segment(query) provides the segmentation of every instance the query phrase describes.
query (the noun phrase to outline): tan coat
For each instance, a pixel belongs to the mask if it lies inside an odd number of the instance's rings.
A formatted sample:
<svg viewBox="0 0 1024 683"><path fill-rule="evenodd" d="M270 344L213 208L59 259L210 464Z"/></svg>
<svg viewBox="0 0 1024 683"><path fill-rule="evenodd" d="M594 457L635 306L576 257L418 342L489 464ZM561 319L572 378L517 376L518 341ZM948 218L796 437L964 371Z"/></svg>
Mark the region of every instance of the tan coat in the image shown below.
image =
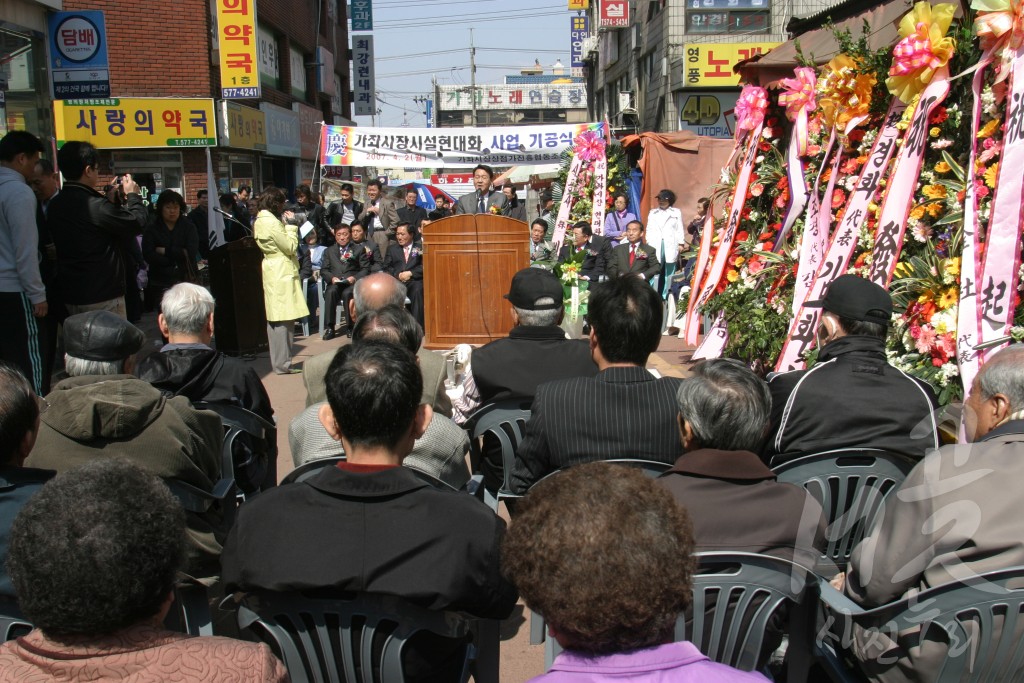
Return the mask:
<svg viewBox="0 0 1024 683"><path fill-rule="evenodd" d="M307 316L309 312L302 290L296 254L298 246L298 235L296 230L285 225L267 210L260 210L253 227L255 239L264 256L262 266L263 286L267 321L286 321L295 320Z"/></svg>
<svg viewBox="0 0 1024 683"><path fill-rule="evenodd" d="M215 681L244 681L256 683L282 683L289 680L283 664L272 653L268 646L220 637L192 637L144 625L131 628L86 644L64 645L47 638L38 629L23 638L0 645L0 683L30 683L56 680L129 683L160 680L187 683L203 683Z"/></svg>

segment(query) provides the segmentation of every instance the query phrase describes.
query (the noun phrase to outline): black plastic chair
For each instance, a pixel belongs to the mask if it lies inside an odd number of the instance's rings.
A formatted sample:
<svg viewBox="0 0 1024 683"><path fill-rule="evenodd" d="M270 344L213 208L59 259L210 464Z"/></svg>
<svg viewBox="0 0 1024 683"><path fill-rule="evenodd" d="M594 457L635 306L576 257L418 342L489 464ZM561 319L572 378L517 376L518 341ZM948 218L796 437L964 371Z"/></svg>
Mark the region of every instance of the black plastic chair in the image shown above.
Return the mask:
<svg viewBox="0 0 1024 683"><path fill-rule="evenodd" d="M674 465L667 463L642 459L619 458L603 461L615 464L619 464L639 469L645 473L648 477L656 479L663 473L670 469Z"/></svg>
<svg viewBox="0 0 1024 683"><path fill-rule="evenodd" d="M16 639L28 634L33 628L32 624L26 620L17 608L15 604L5 600L0 602L0 643Z"/></svg>
<svg viewBox="0 0 1024 683"><path fill-rule="evenodd" d="M197 409L215 412L221 417L225 430L223 445L225 456L230 455L230 461L236 484L243 497L252 496L276 484L276 447L277 429L275 425L256 414L240 406L229 403L205 402L196 402L193 406ZM261 451L256 445L261 443L266 444L266 449Z"/></svg>
<svg viewBox="0 0 1024 683"><path fill-rule="evenodd" d="M844 662L840 649L852 642L855 626L870 633L884 634L896 642L897 649L884 653L893 661L906 654L905 648L928 641L947 646L947 654L938 672L928 672L930 680L940 683L967 681L974 683L995 683L1024 680L1024 646L1021 641L1024 625L1024 567L1016 567L975 576L928 589L911 597L872 609L865 610L834 588L824 578L817 581L825 622L816 639L818 661L834 681L860 681L865 679L860 671L850 669Z"/></svg>
<svg viewBox="0 0 1024 683"><path fill-rule="evenodd" d="M498 622L481 622L488 626L477 631L477 620L453 613L427 610L393 596L362 594L351 599L311 598L295 593L262 592L246 595L237 607L239 628L269 645L285 664L292 680L313 683L401 683L404 679L402 652L412 636L424 631L451 639L466 639L462 669L457 681L465 683L472 672L479 683L498 683ZM489 651L487 671L473 665L477 658L478 646ZM472 633L478 635L471 643L467 637ZM222 607L228 606L230 598L222 603Z"/></svg>
<svg viewBox="0 0 1024 683"><path fill-rule="evenodd" d="M346 460L346 456L342 455L317 459L306 462L293 470L280 481L281 486L288 484L305 481L313 476L326 467L334 466L339 462Z"/></svg>
<svg viewBox="0 0 1024 683"><path fill-rule="evenodd" d="M867 449L833 450L804 456L772 468L778 481L802 486L821 504L827 524L825 553L819 558L818 569L822 575L832 575L847 564L854 548L869 531L885 497L900 486L914 465L910 459L879 450Z"/></svg>
<svg viewBox="0 0 1024 683"><path fill-rule="evenodd" d="M503 467L503 482L496 496L492 494L484 488L484 501L496 512L502 499L519 497L511 492L510 475L515 462L516 452L524 437L526 425L530 418L532 399L524 399L520 398L492 403L479 408L469 419L465 426L471 437L471 457L475 470L482 457L480 446L480 440L488 435L498 440L501 447Z"/></svg>

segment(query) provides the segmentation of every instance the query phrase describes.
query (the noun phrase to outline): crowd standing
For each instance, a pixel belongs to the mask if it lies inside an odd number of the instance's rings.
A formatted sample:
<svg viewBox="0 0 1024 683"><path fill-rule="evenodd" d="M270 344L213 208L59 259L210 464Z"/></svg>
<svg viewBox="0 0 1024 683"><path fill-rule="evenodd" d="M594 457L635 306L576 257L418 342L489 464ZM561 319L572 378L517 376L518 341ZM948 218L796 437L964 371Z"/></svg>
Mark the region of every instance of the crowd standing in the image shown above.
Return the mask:
<svg viewBox="0 0 1024 683"><path fill-rule="evenodd" d="M286 680L285 668L267 647L221 637L192 638L163 628L178 578L197 579L217 594L303 591L325 596L378 591L428 608L499 620L510 616L519 595L545 618L550 636L564 649L542 680L764 680L708 660L692 642L673 642L676 619L689 611L698 553L719 550L761 553L817 571L827 532L823 507L804 488L779 481L772 467L827 450L876 449L906 460L908 472L845 565L825 577L859 605L876 607L967 576L1023 564L1024 540L1011 486L1024 442L1024 349L1015 344L991 354L972 384L963 410L968 443L941 446L932 388L894 369L883 354L893 303L885 289L854 276L839 277L820 301L819 358L813 368L763 379L733 360L698 363L687 379L659 377L646 368L665 327L663 300L703 225L705 204L686 228L669 190L643 223L618 202L599 236L586 221L573 225L572 241L554 256L544 220L531 226L531 264L507 284L514 325L510 335L473 351L460 389L449 396L444 356L423 348L422 251L417 228L449 211L442 203L430 214L389 198L374 180L362 205L349 185L328 207L303 186L292 206L278 187L218 200L263 251L264 293L274 371L290 373L295 322L315 313L303 279L325 288L325 338L335 335L340 306L352 339L304 364L307 407L288 427L294 465L323 461L321 469L306 480L277 486L275 433L244 447L261 468L239 469L222 457L225 407L246 410L273 426L270 397L251 367L212 348L215 301L190 272L204 252L208 195L188 215L181 195L162 192L152 219L130 174L101 194L97 150L86 143L65 143L56 159L66 181L61 189L36 137L17 131L0 140L0 504L0 613L19 613L37 627L30 634L0 646L0 682L41 676L111 680L125 673L148 678ZM497 440L482 440L479 491L523 494L509 525L472 494L471 439L463 428L488 404L515 399L532 411L511 471L505 472ZM872 681L931 680L947 652L941 642L912 646L857 630L847 653ZM408 680L448 679L459 669L466 642L419 635L402 654ZM562 331L563 287L548 267L582 251L583 275L592 285L585 339L567 339ZM144 335L128 320L138 275L129 268L133 243L147 266L147 296L167 344L137 366ZM474 169L475 190L455 202L455 213L501 213L519 206L516 194L494 190L491 168ZM234 478L248 495L239 508L187 503L211 498L223 479ZM659 478L604 461L623 458L658 462ZM58 335L63 370L48 387Z"/></svg>

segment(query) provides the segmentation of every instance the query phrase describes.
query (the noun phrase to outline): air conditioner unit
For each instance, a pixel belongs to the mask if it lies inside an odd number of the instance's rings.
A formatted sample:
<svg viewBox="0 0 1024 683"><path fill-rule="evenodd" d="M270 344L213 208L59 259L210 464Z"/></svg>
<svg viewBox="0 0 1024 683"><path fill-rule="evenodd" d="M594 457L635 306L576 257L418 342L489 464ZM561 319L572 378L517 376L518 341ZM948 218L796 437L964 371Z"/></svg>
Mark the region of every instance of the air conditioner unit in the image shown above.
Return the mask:
<svg viewBox="0 0 1024 683"><path fill-rule="evenodd" d="M634 110L633 93L626 91L618 93L618 107L619 111L624 112L627 110Z"/></svg>
<svg viewBox="0 0 1024 683"><path fill-rule="evenodd" d="M632 25L631 42L631 47L633 51L639 51L642 46L642 35L640 23L635 23Z"/></svg>

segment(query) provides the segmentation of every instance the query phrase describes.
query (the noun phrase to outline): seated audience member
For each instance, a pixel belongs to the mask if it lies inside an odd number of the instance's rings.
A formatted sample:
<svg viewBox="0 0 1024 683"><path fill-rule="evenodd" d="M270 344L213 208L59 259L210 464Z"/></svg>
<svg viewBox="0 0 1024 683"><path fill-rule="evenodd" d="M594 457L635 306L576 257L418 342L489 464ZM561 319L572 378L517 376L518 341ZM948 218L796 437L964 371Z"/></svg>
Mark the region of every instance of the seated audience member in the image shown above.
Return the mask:
<svg viewBox="0 0 1024 683"><path fill-rule="evenodd" d="M168 680L195 682L234 680L272 682L287 681L287 672L268 646L219 637L194 637L165 630L161 625L172 603L174 584L186 549L185 522L180 504L155 476L119 457L92 462L62 474L42 488L20 512L12 528L8 566L25 616L37 628L26 636L0 646L0 681L87 681Z"/></svg>
<svg viewBox="0 0 1024 683"><path fill-rule="evenodd" d="M608 268L609 277L620 277L626 275L638 276L648 282L661 272L656 250L652 247L644 243L644 226L640 221L634 220L629 222L623 234L627 241L612 250L612 256Z"/></svg>
<svg viewBox="0 0 1024 683"><path fill-rule="evenodd" d="M420 325L424 325L423 272L422 247L416 247L417 232L408 225L399 223L396 229L396 236L397 244L389 246L385 254L383 270L399 280L405 285L407 295L410 301L410 308L414 317Z"/></svg>
<svg viewBox="0 0 1024 683"><path fill-rule="evenodd" d="M305 284L305 294L309 315L307 319L310 333L315 334L318 329L319 323L317 313L319 306L319 294L317 290L320 286L320 272L323 266L323 257L327 248L319 244L317 233L310 224L300 228L300 243L296 254L299 260L299 277Z"/></svg>
<svg viewBox="0 0 1024 683"><path fill-rule="evenodd" d="M934 412L938 405L933 390L926 382L907 375L888 363L885 354L885 342L892 313L892 302L888 292L876 284L854 275L842 275L831 284L824 299L808 302L805 306L823 308L816 336L820 351L814 367L773 375L768 382L772 397L771 435L762 454L772 466L809 454L843 448L873 448L916 458L939 446L938 431Z"/></svg>
<svg viewBox="0 0 1024 683"><path fill-rule="evenodd" d="M372 339L340 348L327 373L328 404L320 407L320 418L331 435L341 440L348 460L322 470L308 480L272 489L244 505L224 547L222 576L228 590L367 592L399 596L428 609L460 611L482 618L507 618L516 603L516 589L501 576L498 550L506 525L485 506L467 494L433 487L401 464L430 422L431 408L420 403L422 379L413 353L399 346ZM438 673L458 664L455 648L440 646L433 637L428 644L416 636L403 656L408 680L444 680Z"/></svg>
<svg viewBox="0 0 1024 683"><path fill-rule="evenodd" d="M513 491L523 494L536 481L558 469L591 461L621 458L637 458L672 463L682 454L677 425L676 392L680 382L678 378L656 378L645 369L646 362L659 343L663 308L656 292L637 278L618 278L594 287L589 300L589 343L592 356L600 371L593 377L580 377L544 383L537 388L525 436L518 450L511 480Z"/></svg>
<svg viewBox="0 0 1024 683"><path fill-rule="evenodd" d="M373 273L381 272L383 268L383 257L380 252L379 247L374 241L367 241L365 227L357 221L352 224L350 229L352 244L364 248L370 263L370 272Z"/></svg>
<svg viewBox="0 0 1024 683"><path fill-rule="evenodd" d="M601 276L605 275L611 251L609 242L593 235L590 223L585 221L580 221L573 225L572 232L572 245L565 243L558 252L558 262L561 263L567 260L573 253L584 252L585 256L580 268L580 279L590 281L597 282Z"/></svg>
<svg viewBox="0 0 1024 683"><path fill-rule="evenodd" d="M403 461L403 465L425 473L457 489L464 487L471 477L465 460L470 446L468 435L447 417L434 413L424 434L416 440L413 450ZM414 353L420 349L423 335L422 329L404 308L392 305L362 315L353 332L353 343L375 339L399 345ZM294 465L298 466L312 460L345 454L340 442L330 437L319 418L321 403L310 406L294 419L289 429L289 437Z"/></svg>
<svg viewBox="0 0 1024 683"><path fill-rule="evenodd" d="M697 552L724 550L768 554L799 562L812 570L824 544L824 520L820 504L802 487L776 481L776 477L763 463L758 455L767 435L770 398L766 383L736 360L717 359L699 363L680 385L676 397L680 435L685 452L659 480L688 511L694 527Z"/></svg>
<svg viewBox="0 0 1024 683"><path fill-rule="evenodd" d="M604 229L604 236L612 241L613 245L617 244L621 244L620 240L624 240L626 236L626 231L629 224L634 221L638 221L638 217L628 210L628 199L625 193L616 193L614 200L614 206L613 210L608 212L605 218Z"/></svg>
<svg viewBox="0 0 1024 683"><path fill-rule="evenodd" d="M693 534L685 509L675 504L670 495L642 473L632 468L592 462L543 481L521 501L502 549L503 568L532 610L544 615L549 634L564 650L555 659L549 672L532 680L553 683L628 681L636 683L686 682L765 681L760 674L742 672L709 660L690 641L673 642L676 619L690 605L694 562Z"/></svg>
<svg viewBox="0 0 1024 683"><path fill-rule="evenodd" d="M344 224L338 224L334 230L335 244L327 248L323 256L323 265L320 273L325 289L324 299L325 305L323 340L329 340L335 338L336 310L340 302L346 312L349 308L349 302L352 298L354 285L358 280L370 274L370 261L367 249L351 244L351 227ZM348 326L348 333L351 337L352 322Z"/></svg>
<svg viewBox="0 0 1024 683"><path fill-rule="evenodd" d="M527 219L526 205L518 197L516 189L510 182L502 186L502 191L505 195L507 200L506 206L503 215L513 219L521 221L525 223Z"/></svg>
<svg viewBox="0 0 1024 683"><path fill-rule="evenodd" d="M4 562L8 553L9 530L17 514L30 498L55 474L51 471L24 467L23 463L34 446L39 429L40 412L45 403L36 396L25 376L14 366L0 361L0 613L4 613L3 605L15 600L14 590L4 568Z"/></svg>
<svg viewBox="0 0 1024 683"><path fill-rule="evenodd" d="M105 310L72 315L64 322L65 368L68 378L58 383L47 397L49 408L43 413L37 442L26 464L62 472L81 464L120 455L162 478L179 480L209 492L221 475L222 423L213 412L195 410L184 396L166 398L160 390L133 376L134 356L144 342L144 334L122 318ZM218 509L203 514L189 513L189 570L195 576L215 576L221 545L212 532L221 522Z"/></svg>
<svg viewBox="0 0 1024 683"><path fill-rule="evenodd" d="M507 338L494 341L474 351L463 384L463 395L453 402L455 423L463 424L475 410L486 404L512 398L531 399L542 382L575 377L593 377L599 370L591 355L589 345L585 340L569 340L559 325L564 314L562 285L555 275L543 269L525 268L514 275L507 298L512 308L513 327ZM486 488L495 492L503 483L503 465L500 442L492 434L484 438L482 469Z"/></svg>
<svg viewBox="0 0 1024 683"><path fill-rule="evenodd" d="M547 231L547 222L542 219L535 219L531 225L530 262L538 267L550 268L554 260L553 245L550 241L545 240L545 235Z"/></svg>
<svg viewBox="0 0 1024 683"><path fill-rule="evenodd" d="M214 331L214 299L207 288L182 282L165 292L161 305L161 312L157 320L160 331L168 340L159 353L150 354L139 363L136 373L141 380L148 382L168 396L184 396L192 402L221 403L235 405L250 411L273 424L274 414L267 391L253 367L239 359L228 356L211 348ZM265 464L253 470L248 481L239 480L239 485L248 492L276 485L277 433L273 429L263 442L254 446L262 456L258 461Z"/></svg>
<svg viewBox="0 0 1024 683"><path fill-rule="evenodd" d="M981 367L963 407L968 443L949 445L928 454L910 473L904 483L888 495L873 529L853 551L845 581L845 594L866 608L887 604L953 581L1024 564L1024 528L1017 491L1006 483L1024 479L1024 345L1016 344L998 351ZM915 634L900 634L900 647L884 633L855 632L852 650L863 671L875 681L935 681L947 648L940 642L926 641L910 646Z"/></svg>
<svg viewBox="0 0 1024 683"><path fill-rule="evenodd" d="M406 286L386 273L376 273L356 281L353 297L349 304L349 320L358 321L359 316L372 310L378 310L390 305L403 306L406 298ZM422 402L432 406L435 413L450 416L452 411L451 400L446 393L444 381L446 377L445 359L444 355L421 347L417 354L423 377L423 393ZM328 368L338 349L334 349L311 357L303 366L303 380L307 391L306 406L326 401L324 379Z"/></svg>

